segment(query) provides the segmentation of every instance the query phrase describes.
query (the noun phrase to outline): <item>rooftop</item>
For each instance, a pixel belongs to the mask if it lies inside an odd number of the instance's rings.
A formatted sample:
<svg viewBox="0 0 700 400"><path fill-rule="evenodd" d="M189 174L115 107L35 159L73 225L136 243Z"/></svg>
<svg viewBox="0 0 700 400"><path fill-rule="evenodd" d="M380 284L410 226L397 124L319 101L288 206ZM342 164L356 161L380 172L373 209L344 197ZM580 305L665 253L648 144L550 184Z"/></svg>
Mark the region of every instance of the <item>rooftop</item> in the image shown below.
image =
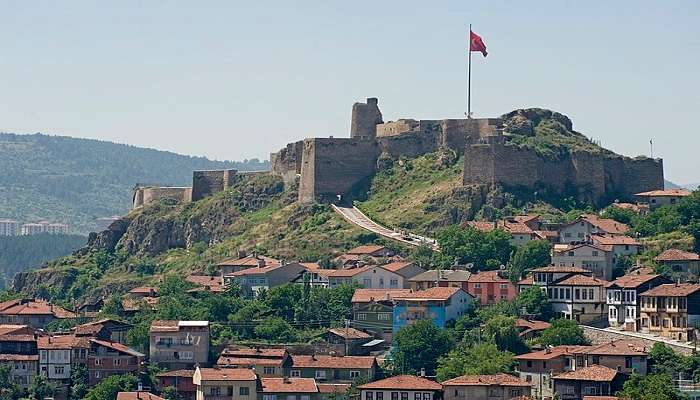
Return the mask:
<svg viewBox="0 0 700 400"><path fill-rule="evenodd" d="M329 393L327 394L334 393L343 394L347 392L351 385L349 384L342 384L322 383L317 383L319 393Z"/></svg>
<svg viewBox="0 0 700 400"><path fill-rule="evenodd" d="M116 400L166 400L159 396L153 394L149 392L141 391L135 391L133 392L118 392Z"/></svg>
<svg viewBox="0 0 700 400"><path fill-rule="evenodd" d="M179 370L164 371L156 374L156 377L182 377L191 378L194 374L194 370L185 369L181 369Z"/></svg>
<svg viewBox="0 0 700 400"><path fill-rule="evenodd" d="M233 357L249 357L254 358L258 357L273 358L284 358L287 354L287 350L283 348L227 348L223 350L222 355Z"/></svg>
<svg viewBox="0 0 700 400"><path fill-rule="evenodd" d="M377 245L362 245L364 246L359 246L350 250L346 252L346 254L357 255L369 255L387 249L385 246Z"/></svg>
<svg viewBox="0 0 700 400"><path fill-rule="evenodd" d="M607 281L585 275L574 275L553 283L553 285L559 285L582 286L605 286L609 283Z"/></svg>
<svg viewBox="0 0 700 400"><path fill-rule="evenodd" d="M260 378L261 385L263 393L318 393L318 388L314 379L312 378L300 378L297 377L293 378Z"/></svg>
<svg viewBox="0 0 700 400"><path fill-rule="evenodd" d="M594 243L602 245L619 245L640 246L641 244L634 238L628 236L620 235L592 235L591 238Z"/></svg>
<svg viewBox="0 0 700 400"><path fill-rule="evenodd" d="M700 255L692 252L685 251L678 249L668 249L663 252L655 258L655 261L696 261L700 260Z"/></svg>
<svg viewBox="0 0 700 400"><path fill-rule="evenodd" d="M209 324L208 321L186 321L164 320L155 320L151 322L150 328L150 332L178 332L182 328L188 328L195 327L199 328L208 327Z"/></svg>
<svg viewBox="0 0 700 400"><path fill-rule="evenodd" d="M328 330L328 332L347 339L367 339L372 337L372 336L364 332L354 328L347 327L345 328L333 328Z"/></svg>
<svg viewBox="0 0 700 400"><path fill-rule="evenodd" d="M643 296L656 296L679 297L684 297L695 293L700 290L700 284L696 284L684 283L680 284L676 283L677 284L666 284L660 285L640 294Z"/></svg>
<svg viewBox="0 0 700 400"><path fill-rule="evenodd" d="M409 294L412 291L409 289L371 289L357 288L354 293L351 302L354 303L364 303L374 301L386 301L391 300L395 297Z"/></svg>
<svg viewBox="0 0 700 400"><path fill-rule="evenodd" d="M388 264L382 265L381 268L382 268L389 271L397 273L404 268L410 266L414 265L413 262L407 261L396 261Z"/></svg>
<svg viewBox="0 0 700 400"><path fill-rule="evenodd" d="M197 275L190 275L185 278L186 281L194 284L200 286L189 290L190 291L201 291L203 290L213 292L223 292L223 287L222 280L220 276Z"/></svg>
<svg viewBox="0 0 700 400"><path fill-rule="evenodd" d="M468 282L473 283L490 283L494 282L503 283L510 283L510 280L506 277L500 275L501 271L499 270L493 270L491 271L483 271L473 274L469 277Z"/></svg>
<svg viewBox="0 0 700 400"><path fill-rule="evenodd" d="M611 282L608 286L617 286L621 288L630 288L628 289L636 288L660 276L656 274L650 274L632 273L620 277Z"/></svg>
<svg viewBox="0 0 700 400"><path fill-rule="evenodd" d="M589 348L589 346L572 346L565 345L561 346L557 346L543 350L527 353L521 355L515 356L515 359L520 360L547 360L556 358L562 356L567 355L571 355Z"/></svg>
<svg viewBox="0 0 700 400"><path fill-rule="evenodd" d="M456 287L433 287L428 289L414 292L403 295L395 296L395 299L405 300L426 301L432 300L437 301L443 301L447 300L460 291L464 291L460 288Z"/></svg>
<svg viewBox="0 0 700 400"><path fill-rule="evenodd" d="M580 352L582 353L594 355L607 355L630 356L644 356L648 355L649 347L646 346L642 340L626 339L620 339L618 340L614 340L597 345L592 346Z"/></svg>
<svg viewBox="0 0 700 400"><path fill-rule="evenodd" d="M257 267L260 261L264 262L265 265L279 265L280 261L279 260L261 255L251 255L245 257L228 259L220 262L217 264L219 267L226 266L242 266Z"/></svg>
<svg viewBox="0 0 700 400"><path fill-rule="evenodd" d="M635 196L646 197L652 197L650 196L659 197L667 197L665 196L674 197L683 197L688 196L692 193L688 190L684 189L665 189L663 190L656 190L644 192L636 193Z"/></svg>
<svg viewBox="0 0 700 400"><path fill-rule="evenodd" d="M341 356L319 355L293 355L292 358L294 368L316 368L339 369L347 369L351 368L364 369L371 369L375 364L377 359L373 356Z"/></svg>
<svg viewBox="0 0 700 400"><path fill-rule="evenodd" d="M518 386L529 387L530 383L508 374L500 373L502 374L488 375L465 375L442 382L442 386Z"/></svg>
<svg viewBox="0 0 700 400"><path fill-rule="evenodd" d="M435 391L442 390L442 385L434 381L421 377L410 375L399 375L365 384L358 387L360 389L368 389L409 390L428 390Z"/></svg>
<svg viewBox="0 0 700 400"><path fill-rule="evenodd" d="M565 372L558 375L553 376L553 379L570 380L595 381L602 382L611 382L617 374L617 370L600 365L594 365L580 368L574 371Z"/></svg>
<svg viewBox="0 0 700 400"><path fill-rule="evenodd" d="M334 270L330 270L324 274L329 277L340 278L349 278L369 270L376 266L365 266L361 267L353 268Z"/></svg>
<svg viewBox="0 0 700 400"><path fill-rule="evenodd" d="M256 374L252 369L242 368L199 368L202 381L256 381Z"/></svg>
<svg viewBox="0 0 700 400"><path fill-rule="evenodd" d="M568 266L559 266L552 265L548 266L542 267L532 269L531 272L557 273L574 273L591 274L591 271L584 269L580 267Z"/></svg>
<svg viewBox="0 0 700 400"><path fill-rule="evenodd" d="M101 346L106 347L121 353L126 354L137 357L145 357L145 355L125 345L118 342L100 340L96 339L90 339L90 342L94 343Z"/></svg>
<svg viewBox="0 0 700 400"><path fill-rule="evenodd" d="M412 282L422 282L427 281L434 282L438 281L457 282L467 282L472 274L468 271L460 270L429 270L408 279Z"/></svg>
<svg viewBox="0 0 700 400"><path fill-rule="evenodd" d="M625 233L631 229L628 225L614 221L616 220L602 218L597 215L593 214L584 214L577 220L569 224L575 223L581 220L585 220L586 221L600 230L610 234L617 234L621 235Z"/></svg>
<svg viewBox="0 0 700 400"><path fill-rule="evenodd" d="M27 299L15 299L0 303L0 315L52 315L56 318L74 318L76 315L72 312L68 311L61 307L52 304L43 300Z"/></svg>

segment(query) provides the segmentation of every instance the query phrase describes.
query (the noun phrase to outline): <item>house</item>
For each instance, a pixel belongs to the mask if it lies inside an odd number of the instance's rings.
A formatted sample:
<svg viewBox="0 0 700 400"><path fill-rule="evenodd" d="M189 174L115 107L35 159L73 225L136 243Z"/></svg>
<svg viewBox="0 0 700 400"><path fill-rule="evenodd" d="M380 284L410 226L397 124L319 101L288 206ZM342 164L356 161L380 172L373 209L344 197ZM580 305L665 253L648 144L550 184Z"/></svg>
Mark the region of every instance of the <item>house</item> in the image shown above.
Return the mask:
<svg viewBox="0 0 700 400"><path fill-rule="evenodd" d="M410 287L413 291L423 290L434 287L459 287L468 292L468 287L467 283L471 274L469 271L461 270L428 270L409 279Z"/></svg>
<svg viewBox="0 0 700 400"><path fill-rule="evenodd" d="M45 377L55 386L57 391L56 398L66 398L70 389L70 380L73 365L83 365L87 364L87 359L90 346L89 338L81 338L74 335L37 336L37 346L39 353L39 374Z"/></svg>
<svg viewBox="0 0 700 400"><path fill-rule="evenodd" d="M195 400L196 392L196 388L193 382L193 376L195 371L190 369L183 369L181 370L165 371L157 373L156 376L157 385L160 391L168 387L174 387L183 400Z"/></svg>
<svg viewBox="0 0 700 400"><path fill-rule="evenodd" d="M197 286L187 291L191 293L198 292L221 293L224 291L222 278L220 276L196 275L189 275L184 279L188 282Z"/></svg>
<svg viewBox="0 0 700 400"><path fill-rule="evenodd" d="M25 325L0 325L0 365L9 367L10 380L24 389L27 389L33 381L39 369L39 355L37 345L37 338L33 331Z"/></svg>
<svg viewBox="0 0 700 400"><path fill-rule="evenodd" d="M531 387L530 383L520 379L511 375L501 373L493 375L465 375L442 382L444 393L444 400L501 400L520 399L524 396L530 396L531 392Z"/></svg>
<svg viewBox="0 0 700 400"><path fill-rule="evenodd" d="M0 303L0 324L12 324L27 325L33 328L41 329L53 321L63 319L75 318L77 315L72 312L68 311L61 307L39 299L23 299L10 300Z"/></svg>
<svg viewBox="0 0 700 400"><path fill-rule="evenodd" d="M128 332L132 327L134 325L113 319L106 318L100 320L88 322L84 324L78 325L72 329L76 336L80 336L93 337L98 339L126 344L126 338Z"/></svg>
<svg viewBox="0 0 700 400"><path fill-rule="evenodd" d="M582 346L572 351L576 361L574 370L595 365L601 365L610 368L628 376L634 373L641 375L646 375L648 370L648 353L650 348L645 345L644 341L631 339L618 339L591 346Z"/></svg>
<svg viewBox="0 0 700 400"><path fill-rule="evenodd" d="M608 280L612 278L614 264L613 247L609 245L598 245L591 243L569 243L554 245L552 253L552 264L561 267L579 267L592 272L595 277L602 279Z"/></svg>
<svg viewBox="0 0 700 400"><path fill-rule="evenodd" d="M396 261L380 266L385 270L395 273L399 275L403 278L401 286L404 288L410 288L411 286L409 280L417 275L425 272L425 270L413 262L405 261Z"/></svg>
<svg viewBox="0 0 700 400"><path fill-rule="evenodd" d="M483 305L488 305L497 303L501 301L509 301L514 299L517 295L517 290L514 284L509 280L505 269L489 271L483 271L471 274L467 281L467 292L473 296Z"/></svg>
<svg viewBox="0 0 700 400"><path fill-rule="evenodd" d="M565 372L553 376L555 394L556 392L561 400L582 400L583 396L589 395L600 396L608 396L613 394L621 388L624 378L617 370L600 365L594 365L586 367L580 368L573 371Z"/></svg>
<svg viewBox="0 0 700 400"><path fill-rule="evenodd" d="M367 289L361 288L356 289L351 300L353 311L352 327L368 332L391 343L393 323L393 298L398 295L405 295L412 292L408 289Z"/></svg>
<svg viewBox="0 0 700 400"><path fill-rule="evenodd" d="M645 333L651 333L683 341L690 341L695 339L695 331L694 327L700 319L700 284L677 284L662 284L640 294L641 302L641 331Z"/></svg>
<svg viewBox="0 0 700 400"><path fill-rule="evenodd" d="M410 375L399 375L357 386L360 392L360 400L419 400L433 400L439 397L442 392L442 385L434 381L421 377Z"/></svg>
<svg viewBox="0 0 700 400"><path fill-rule="evenodd" d="M240 368L226 368L222 369L214 368L202 368L197 366L192 378L193 383L196 388L196 394L195 398L198 400L217 400L221 399L244 400L257 400L257 378L255 373L252 369Z"/></svg>
<svg viewBox="0 0 700 400"><path fill-rule="evenodd" d="M161 365L169 369L184 369L198 365L207 365L209 354L209 321L188 321L154 320L150 326L150 362L157 365Z"/></svg>
<svg viewBox="0 0 700 400"><path fill-rule="evenodd" d="M685 197L689 196L691 192L685 189L667 189L663 190L657 190L639 193L635 194L635 197L640 203L647 204L652 210L665 205L673 205L678 204L679 201Z"/></svg>
<svg viewBox="0 0 700 400"><path fill-rule="evenodd" d="M441 328L445 327L448 321L456 319L465 313L473 304L473 296L460 288L450 287L434 287L429 289L396 296L394 297L393 320L393 333L395 334L400 328L411 324L418 320L429 319L437 326Z"/></svg>
<svg viewBox="0 0 700 400"><path fill-rule="evenodd" d="M300 263L305 269L301 277L296 280L297 283L308 283L312 287L321 287L326 288L330 286L329 279L329 273L335 270L331 269L325 269L321 267L318 263Z"/></svg>
<svg viewBox="0 0 700 400"><path fill-rule="evenodd" d="M91 346L88 355L88 361L87 365L88 373L88 382L91 387L97 384L104 379L113 375L121 375L129 373L137 376L142 369L142 364L145 358L145 355L118 342L114 342L95 339L90 339Z"/></svg>
<svg viewBox="0 0 700 400"><path fill-rule="evenodd" d="M624 330L635 332L641 327L640 320L641 316L640 309L639 295L644 292L654 287L664 284L671 283L668 279L660 275L652 274L631 273L618 278L607 285L606 292L606 302L608 309L608 322L611 327L619 327Z"/></svg>
<svg viewBox="0 0 700 400"><path fill-rule="evenodd" d="M318 400L318 387L314 379L308 378L282 377L284 378L260 378L260 382L259 397L263 400Z"/></svg>
<svg viewBox="0 0 700 400"><path fill-rule="evenodd" d="M634 258L641 253L643 248L642 244L632 237L621 235L605 235L595 234L590 237L592 244L602 248L610 248L612 251L612 259L614 264L622 257L630 257Z"/></svg>
<svg viewBox="0 0 700 400"><path fill-rule="evenodd" d="M466 225L483 232L487 232L498 229L501 229L507 232L511 237L511 243L517 246L522 245L532 240L536 240L541 238L525 223L521 222L516 219L511 217L498 221L491 222L485 221L467 221Z"/></svg>
<svg viewBox="0 0 700 400"><path fill-rule="evenodd" d="M238 257L222 261L217 264L219 270L222 277L232 273L251 268L260 268L280 265L280 261L276 259L256 254L249 255L244 251L238 251Z"/></svg>
<svg viewBox="0 0 700 400"><path fill-rule="evenodd" d="M581 242L586 240L591 236L595 234L612 235L623 235L630 230L629 226L618 222L614 220L602 218L594 214L584 214L572 222L562 225L559 229L559 241L562 243Z"/></svg>
<svg viewBox="0 0 700 400"><path fill-rule="evenodd" d="M552 398L554 395L554 385L552 379L553 375L569 371L575 370L575 352L582 348L587 348L587 346L557 346L543 350L531 352L514 357L518 363L517 369L520 379L530 383L532 390L532 396L538 398Z"/></svg>
<svg viewBox="0 0 700 400"><path fill-rule="evenodd" d="M382 266L370 265L360 267L338 270L334 270L328 273L329 281L329 286L332 288L345 284L350 284L355 281L364 288L373 289L400 289L410 287L403 275L386 269Z"/></svg>
<svg viewBox="0 0 700 400"><path fill-rule="evenodd" d="M551 325L550 323L543 321L533 320L529 320L521 318L516 320L515 327L520 331L518 336L525 339L529 339L537 337L544 330L550 327Z"/></svg>
<svg viewBox="0 0 700 400"><path fill-rule="evenodd" d="M362 346L373 340L372 335L351 327L345 327L343 328L332 328L328 330L324 336L327 343L332 346L336 354L345 355L365 355L369 354L370 346Z"/></svg>
<svg viewBox="0 0 700 400"><path fill-rule="evenodd" d="M375 379L378 373L379 368L375 357L371 356L347 356L315 355L293 355L290 377L312 378L319 382L340 383L350 383L358 379L364 379L371 381Z"/></svg>
<svg viewBox="0 0 700 400"><path fill-rule="evenodd" d="M337 257L332 261L341 268L353 267L357 267L369 264L379 264L395 257L396 253L385 246L379 245L362 245L350 250L344 254Z"/></svg>
<svg viewBox="0 0 700 400"><path fill-rule="evenodd" d="M591 276L591 272L580 267L560 266L550 266L533 269L532 274L518 283L519 289L521 291L534 286L541 288L545 291L554 311L560 318L573 319L581 323L588 323L604 319L606 315L605 307L606 301L605 288L609 282Z"/></svg>
<svg viewBox="0 0 700 400"><path fill-rule="evenodd" d="M254 369L261 377L279 377L287 375L292 363L290 356L286 349L282 348L241 348L227 347L221 353L217 361L217 366L221 368L245 368Z"/></svg>
<svg viewBox="0 0 700 400"><path fill-rule="evenodd" d="M229 286L231 282L235 282L239 284L244 294L249 297L255 297L260 290L265 290L288 283L290 283L298 279L306 270L301 264L281 262L277 265L249 268L228 274L223 277L225 287Z"/></svg>
<svg viewBox="0 0 700 400"><path fill-rule="evenodd" d="M121 301L123 310L125 314L132 316L139 312L143 310L156 310L159 299L158 297L152 297L148 296L144 297L135 297L130 294L126 294L128 295L123 296Z"/></svg>
<svg viewBox="0 0 700 400"><path fill-rule="evenodd" d="M689 278L696 282L700 276L700 255L696 253L675 249L667 249L654 259L659 265L668 267L672 272L682 274L687 279Z"/></svg>
<svg viewBox="0 0 700 400"><path fill-rule="evenodd" d="M158 297L158 293L159 289L157 287L149 286L141 286L131 289L128 293L134 298L157 297Z"/></svg>
<svg viewBox="0 0 700 400"><path fill-rule="evenodd" d="M130 392L118 392L117 395L116 400L166 400L165 398L158 396L146 391L134 391Z"/></svg>

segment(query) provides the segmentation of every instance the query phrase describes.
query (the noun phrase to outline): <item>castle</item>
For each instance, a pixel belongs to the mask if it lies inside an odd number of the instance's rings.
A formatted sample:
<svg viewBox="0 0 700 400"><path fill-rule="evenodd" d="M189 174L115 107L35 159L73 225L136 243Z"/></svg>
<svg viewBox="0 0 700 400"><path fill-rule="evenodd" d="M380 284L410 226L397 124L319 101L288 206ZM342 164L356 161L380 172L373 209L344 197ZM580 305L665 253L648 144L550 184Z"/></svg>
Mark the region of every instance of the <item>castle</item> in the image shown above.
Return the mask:
<svg viewBox="0 0 700 400"><path fill-rule="evenodd" d="M487 185L530 191L545 190L549 193L573 195L579 200L603 206L614 200L631 200L635 193L664 188L662 160L643 157L631 158L609 153L594 153L574 149L562 157L548 158L529 148L509 144L503 131L504 123L502 118L424 120L404 119L385 123L376 98L368 98L365 103L355 103L352 108L350 138L309 138L289 144L278 152L270 154L271 173L281 177L286 186L298 185L298 200L302 203L318 202L349 203L367 187L372 176L381 168L382 160L395 160L401 157L410 158L448 148L464 156L463 185ZM137 187L134 192L133 205L135 209L160 198L170 198L183 202L195 201L227 188L243 175L235 170L194 171L192 187ZM561 114L551 113L566 124L571 130L571 121Z"/></svg>

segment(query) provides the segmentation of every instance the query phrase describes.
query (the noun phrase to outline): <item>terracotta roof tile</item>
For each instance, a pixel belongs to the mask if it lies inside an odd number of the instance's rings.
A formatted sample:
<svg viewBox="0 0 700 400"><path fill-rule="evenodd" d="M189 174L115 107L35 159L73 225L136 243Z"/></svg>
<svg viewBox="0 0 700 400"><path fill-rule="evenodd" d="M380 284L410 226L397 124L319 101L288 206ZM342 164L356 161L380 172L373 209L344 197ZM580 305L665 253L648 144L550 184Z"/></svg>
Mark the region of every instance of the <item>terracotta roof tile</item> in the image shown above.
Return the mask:
<svg viewBox="0 0 700 400"><path fill-rule="evenodd" d="M548 328L552 325L549 323L544 321L532 320L528 320L520 318L516 320L515 326L519 328L525 328L526 331L534 331L543 330Z"/></svg>
<svg viewBox="0 0 700 400"><path fill-rule="evenodd" d="M284 360L280 358L265 358L243 357L234 357L223 355L221 355L218 359L216 363L218 366L223 367L235 366L240 367L267 366L283 366Z"/></svg>
<svg viewBox="0 0 700 400"><path fill-rule="evenodd" d="M520 360L547 360L559 357L566 355L572 355L582 351L590 347L591 346L570 346L564 345L562 346L556 346L552 348L547 349L523 354L521 355L515 356L515 359Z"/></svg>
<svg viewBox="0 0 700 400"><path fill-rule="evenodd" d="M318 393L318 388L314 379L312 378L300 378L260 378L261 385L263 393Z"/></svg>
<svg viewBox="0 0 700 400"><path fill-rule="evenodd" d="M354 303L364 303L374 301L383 301L392 300L394 297L411 293L411 289L371 289L357 288L354 293L351 302Z"/></svg>
<svg viewBox="0 0 700 400"><path fill-rule="evenodd" d="M608 281L584 275L579 275L577 274L558 281L551 285L560 285L583 286L601 286L605 287L608 283Z"/></svg>
<svg viewBox="0 0 700 400"><path fill-rule="evenodd" d="M592 241L596 244L605 245L621 245L638 246L642 245L635 239L631 237L622 235L592 235L591 237Z"/></svg>
<svg viewBox="0 0 700 400"><path fill-rule="evenodd" d="M259 261L264 261L265 265L279 265L280 261L279 260L261 255L251 255L245 257L228 259L220 262L217 264L219 267L228 266L242 266L257 267Z"/></svg>
<svg viewBox="0 0 700 400"><path fill-rule="evenodd" d="M204 381L256 381L256 374L252 369L242 368L200 368L201 379Z"/></svg>
<svg viewBox="0 0 700 400"><path fill-rule="evenodd" d="M568 266L559 266L551 265L543 267L536 268L531 270L531 272L564 273L576 273L591 274L591 271L584 269L580 267Z"/></svg>
<svg viewBox="0 0 700 400"><path fill-rule="evenodd" d="M430 390L435 391L442 390L442 386L441 384L425 378L411 375L399 375L365 384L358 387L360 389L383 389L394 390L392 389L401 390Z"/></svg>
<svg viewBox="0 0 700 400"><path fill-rule="evenodd" d="M530 275L526 277L519 281L518 280L518 285L532 285L534 284L534 280L532 275Z"/></svg>
<svg viewBox="0 0 700 400"><path fill-rule="evenodd" d="M195 328L199 328L208 327L209 325L208 321L185 321L163 320L155 320L151 322L150 328L150 332L177 332L182 329Z"/></svg>
<svg viewBox="0 0 700 400"><path fill-rule="evenodd" d="M197 275L190 275L185 278L186 282L187 281L194 284L200 286L189 290L190 292L195 291L203 291L201 290L212 292L223 292L223 287L222 280L220 276Z"/></svg>
<svg viewBox="0 0 700 400"><path fill-rule="evenodd" d="M646 346L642 340L626 339L619 339L593 346L580 352L583 353L593 355L608 355L631 356L643 356L647 355L650 348Z"/></svg>
<svg viewBox="0 0 700 400"><path fill-rule="evenodd" d="M35 331L27 325L0 324L0 335L3 335L15 333L24 333L29 334Z"/></svg>
<svg viewBox="0 0 700 400"><path fill-rule="evenodd" d="M145 355L125 345L118 342L100 340L96 339L90 339L91 342L111 349L122 353L137 357L145 357Z"/></svg>
<svg viewBox="0 0 700 400"><path fill-rule="evenodd" d="M118 392L116 400L166 400L159 396L153 394L149 392L141 391L136 392Z"/></svg>
<svg viewBox="0 0 700 400"><path fill-rule="evenodd" d="M147 286L140 286L142 287L137 287L130 290L129 293L136 294L148 294L146 295L153 293L157 294L159 289L157 287Z"/></svg>
<svg viewBox="0 0 700 400"><path fill-rule="evenodd" d="M0 315L52 315L57 318L73 318L77 316L73 313L61 307L42 300L28 299L16 299L0 303Z"/></svg>
<svg viewBox="0 0 700 400"><path fill-rule="evenodd" d="M317 368L340 369L347 369L351 368L364 369L371 369L375 364L377 359L373 356L340 356L318 355L306 356L308 355L293 355L292 358L294 368Z"/></svg>
<svg viewBox="0 0 700 400"><path fill-rule="evenodd" d="M410 300L435 300L442 301L446 300L450 298L458 292L463 290L457 287L433 287L425 290L418 291L403 295L395 296L395 299Z"/></svg>
<svg viewBox="0 0 700 400"><path fill-rule="evenodd" d="M39 355L35 355L15 354L0 354L0 361L38 361L39 359Z"/></svg>
<svg viewBox="0 0 700 400"><path fill-rule="evenodd" d="M700 260L700 255L692 252L689 252L678 249L668 249L663 252L655 258L655 261L695 261Z"/></svg>
<svg viewBox="0 0 700 400"><path fill-rule="evenodd" d="M448 282L467 282L472 274L468 271L460 270L440 270L440 277L438 280L438 270L429 270L408 279L412 282L423 282L427 281L432 282L439 281L437 280Z"/></svg>
<svg viewBox="0 0 700 400"><path fill-rule="evenodd" d="M553 376L553 379L558 380L578 380L587 381L610 382L614 379L618 372L614 369L609 368L601 365L593 365L580 368L574 371L565 372L558 375Z"/></svg>
<svg viewBox="0 0 700 400"><path fill-rule="evenodd" d="M357 255L369 255L376 252L386 249L386 247L385 246L377 245L362 245L364 246L359 246L348 251L347 252L346 254Z"/></svg>
<svg viewBox="0 0 700 400"><path fill-rule="evenodd" d="M641 296L656 296L679 297L684 297L692 294L700 290L700 284L681 283L683 284L666 284L660 285L649 290L645 292L641 293Z"/></svg>
<svg viewBox="0 0 700 400"><path fill-rule="evenodd" d="M656 190L644 192L636 193L635 196L645 197L649 196L660 197L670 196L671 197L679 197L677 196L683 197L688 196L692 193L688 190L684 189L666 189L664 190Z"/></svg>
<svg viewBox="0 0 700 400"><path fill-rule="evenodd" d="M191 378L194 374L195 370L184 369L180 369L182 370L163 371L156 374L156 377L187 377Z"/></svg>
<svg viewBox="0 0 700 400"><path fill-rule="evenodd" d="M414 265L413 262L407 261L396 261L388 264L382 265L380 267L386 270L397 273L404 268L410 266Z"/></svg>
<svg viewBox="0 0 700 400"><path fill-rule="evenodd" d="M597 215L593 214L583 214L580 218L590 223L590 224L603 231L610 234L624 234L631 229L628 225L614 221L616 220L602 218Z"/></svg>
<svg viewBox="0 0 700 400"><path fill-rule="evenodd" d="M609 287L614 285L623 288L630 288L628 289L636 288L660 276L656 274L637 274L633 273L622 276L609 283L608 286Z"/></svg>
<svg viewBox="0 0 700 400"><path fill-rule="evenodd" d="M354 328L346 327L348 328L333 328L328 330L328 332L347 339L364 339L371 338L372 336L364 332Z"/></svg>
<svg viewBox="0 0 700 400"><path fill-rule="evenodd" d="M321 383L317 383L319 393L330 394L335 393L339 394L343 394L347 392L351 385L349 384L341 384Z"/></svg>
<svg viewBox="0 0 700 400"><path fill-rule="evenodd" d="M502 374L488 375L465 375L442 382L442 386L518 386L529 387L531 384L514 376L501 373Z"/></svg>
<svg viewBox="0 0 700 400"><path fill-rule="evenodd" d="M506 283L510 284L510 280L506 277L500 276L499 274L500 270L494 270L492 271L484 271L472 274L469 278L468 282L472 283Z"/></svg>
<svg viewBox="0 0 700 400"><path fill-rule="evenodd" d="M343 269L337 270L330 270L326 275L330 277L339 278L349 278L359 274L370 270L374 266L363 266L363 267Z"/></svg>
<svg viewBox="0 0 700 400"><path fill-rule="evenodd" d="M235 348L227 347L222 352L223 355L234 357L249 357L253 358L260 357L268 357L282 358L287 355L287 350L283 348Z"/></svg>

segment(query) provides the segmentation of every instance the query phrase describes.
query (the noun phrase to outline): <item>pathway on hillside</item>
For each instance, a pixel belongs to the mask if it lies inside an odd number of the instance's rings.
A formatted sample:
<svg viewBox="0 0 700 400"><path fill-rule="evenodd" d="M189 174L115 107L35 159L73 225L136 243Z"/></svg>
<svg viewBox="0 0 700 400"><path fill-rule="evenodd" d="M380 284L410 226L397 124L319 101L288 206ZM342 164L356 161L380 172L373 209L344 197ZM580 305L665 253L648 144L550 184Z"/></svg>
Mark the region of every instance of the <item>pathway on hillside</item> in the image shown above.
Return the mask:
<svg viewBox="0 0 700 400"><path fill-rule="evenodd" d="M409 233L400 233L379 224L373 221L363 213L357 207L340 207L335 205L331 205L334 211L339 214L347 221L359 227L377 234L381 236L413 246L419 246L422 244L426 244L436 251L439 251L436 239L430 238Z"/></svg>

